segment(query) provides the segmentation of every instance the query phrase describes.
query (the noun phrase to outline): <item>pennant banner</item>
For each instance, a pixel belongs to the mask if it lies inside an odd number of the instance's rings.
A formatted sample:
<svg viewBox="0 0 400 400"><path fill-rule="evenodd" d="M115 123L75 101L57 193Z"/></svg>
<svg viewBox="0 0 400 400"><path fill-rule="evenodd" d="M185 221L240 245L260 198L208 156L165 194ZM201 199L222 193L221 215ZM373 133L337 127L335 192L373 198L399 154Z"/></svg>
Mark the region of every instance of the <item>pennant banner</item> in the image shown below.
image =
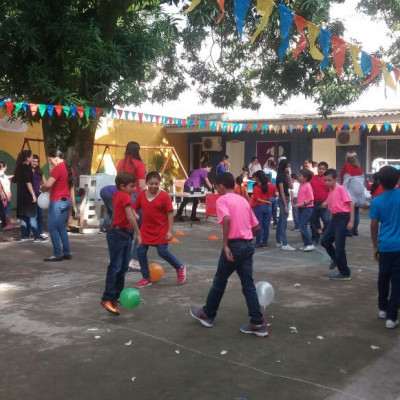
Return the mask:
<svg viewBox="0 0 400 400"><path fill-rule="evenodd" d="M279 11L280 17L280 27L281 35L283 40L279 48L278 55L281 62L285 54L289 45L289 38L291 27L293 23L294 19L294 13L283 4L278 4Z"/></svg>
<svg viewBox="0 0 400 400"><path fill-rule="evenodd" d="M257 0L257 4L256 8L258 13L262 16L262 20L259 26L253 35L251 39L251 40L252 45L261 32L267 25L274 6L275 6L275 4L273 0Z"/></svg>

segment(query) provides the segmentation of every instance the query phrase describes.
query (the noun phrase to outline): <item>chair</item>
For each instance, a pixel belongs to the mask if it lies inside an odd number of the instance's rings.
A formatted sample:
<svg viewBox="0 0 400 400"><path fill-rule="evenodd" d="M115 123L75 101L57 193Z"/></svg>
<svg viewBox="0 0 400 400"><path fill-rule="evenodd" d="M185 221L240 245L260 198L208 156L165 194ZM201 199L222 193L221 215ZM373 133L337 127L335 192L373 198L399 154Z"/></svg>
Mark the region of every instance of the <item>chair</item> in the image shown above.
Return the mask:
<svg viewBox="0 0 400 400"><path fill-rule="evenodd" d="M217 214L216 206L216 202L219 196L219 194L206 194L205 198L206 208L206 221L207 221L208 216L216 216Z"/></svg>

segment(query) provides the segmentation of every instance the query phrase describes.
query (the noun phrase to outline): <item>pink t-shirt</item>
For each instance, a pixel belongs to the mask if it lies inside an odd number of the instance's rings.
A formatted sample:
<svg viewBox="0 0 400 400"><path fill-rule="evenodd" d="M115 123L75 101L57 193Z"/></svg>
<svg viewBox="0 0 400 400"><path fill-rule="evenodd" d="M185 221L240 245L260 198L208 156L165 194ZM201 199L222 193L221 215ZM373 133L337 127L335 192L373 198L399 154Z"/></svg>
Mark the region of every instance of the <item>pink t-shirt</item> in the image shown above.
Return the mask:
<svg viewBox="0 0 400 400"><path fill-rule="evenodd" d="M328 208L333 214L345 212L350 212L350 204L352 201L345 187L337 184L335 188L329 192L327 202L328 200Z"/></svg>
<svg viewBox="0 0 400 400"><path fill-rule="evenodd" d="M249 240L253 239L252 228L258 225L258 221L253 212L247 200L244 198L234 193L227 193L227 194L220 196L217 200L216 204L218 220L221 225L225 216L230 216L230 226L228 235L228 239L242 239Z"/></svg>
<svg viewBox="0 0 400 400"><path fill-rule="evenodd" d="M313 207L314 194L311 186L309 182L304 183L300 184L298 191L297 200L297 204L301 204L305 202L306 201L311 201L305 208Z"/></svg>

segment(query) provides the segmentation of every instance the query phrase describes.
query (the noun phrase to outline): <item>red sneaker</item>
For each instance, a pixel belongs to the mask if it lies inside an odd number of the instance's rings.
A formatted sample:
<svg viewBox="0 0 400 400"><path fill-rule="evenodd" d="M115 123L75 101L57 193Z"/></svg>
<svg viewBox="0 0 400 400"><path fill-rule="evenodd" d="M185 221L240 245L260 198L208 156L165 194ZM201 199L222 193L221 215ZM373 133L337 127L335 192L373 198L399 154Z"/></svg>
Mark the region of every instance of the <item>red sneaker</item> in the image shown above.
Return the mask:
<svg viewBox="0 0 400 400"><path fill-rule="evenodd" d="M120 315L120 311L118 306L116 302L114 301L107 300L103 300L102 299L101 304L106 310L114 315Z"/></svg>
<svg viewBox="0 0 400 400"><path fill-rule="evenodd" d="M177 280L178 284L183 284L185 282L186 278L186 268L183 264L180 269L176 270L177 274Z"/></svg>
<svg viewBox="0 0 400 400"><path fill-rule="evenodd" d="M13 225L9 223L2 229L5 230L10 230L14 229L14 225Z"/></svg>
<svg viewBox="0 0 400 400"><path fill-rule="evenodd" d="M153 285L151 279L144 278L132 286L136 287L134 288L142 288Z"/></svg>

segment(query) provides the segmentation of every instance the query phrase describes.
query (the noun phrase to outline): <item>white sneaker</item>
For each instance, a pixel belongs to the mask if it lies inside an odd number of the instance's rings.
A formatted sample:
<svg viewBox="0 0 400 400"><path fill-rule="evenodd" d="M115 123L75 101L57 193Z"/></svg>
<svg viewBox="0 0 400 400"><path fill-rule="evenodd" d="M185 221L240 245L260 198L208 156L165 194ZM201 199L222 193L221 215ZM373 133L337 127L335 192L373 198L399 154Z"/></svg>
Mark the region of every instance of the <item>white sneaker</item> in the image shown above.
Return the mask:
<svg viewBox="0 0 400 400"><path fill-rule="evenodd" d="M397 328L395 327L399 326L399 320L393 321L388 319L387 321L386 319L386 328L390 329Z"/></svg>
<svg viewBox="0 0 400 400"><path fill-rule="evenodd" d="M140 272L141 270L139 265L139 261L134 259L131 259L129 263L128 272Z"/></svg>
<svg viewBox="0 0 400 400"><path fill-rule="evenodd" d="M282 250L290 251L294 251L297 250L288 244L287 245L283 245L281 246Z"/></svg>
<svg viewBox="0 0 400 400"><path fill-rule="evenodd" d="M276 248L281 248L282 246L282 244L280 243L276 243Z"/></svg>
<svg viewBox="0 0 400 400"><path fill-rule="evenodd" d="M48 239L48 235L47 235L44 233L43 233L39 235L42 239Z"/></svg>
<svg viewBox="0 0 400 400"><path fill-rule="evenodd" d="M303 251L305 252L309 252L315 249L315 246L313 245L308 245L304 247Z"/></svg>
<svg viewBox="0 0 400 400"><path fill-rule="evenodd" d="M381 310L379 310L378 316L380 317L378 318L385 319L386 319L386 312Z"/></svg>

